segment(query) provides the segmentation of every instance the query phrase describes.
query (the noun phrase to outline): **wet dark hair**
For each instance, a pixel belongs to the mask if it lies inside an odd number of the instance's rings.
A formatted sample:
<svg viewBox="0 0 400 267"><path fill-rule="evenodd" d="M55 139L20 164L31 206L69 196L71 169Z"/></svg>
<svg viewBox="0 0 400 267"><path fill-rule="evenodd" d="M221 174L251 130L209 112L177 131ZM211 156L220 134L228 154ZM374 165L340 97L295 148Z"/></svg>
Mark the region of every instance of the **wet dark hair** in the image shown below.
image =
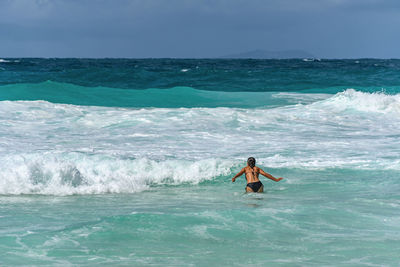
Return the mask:
<svg viewBox="0 0 400 267"><path fill-rule="evenodd" d="M254 157L249 157L247 161L247 164L252 168L254 168L256 163L256 161Z"/></svg>

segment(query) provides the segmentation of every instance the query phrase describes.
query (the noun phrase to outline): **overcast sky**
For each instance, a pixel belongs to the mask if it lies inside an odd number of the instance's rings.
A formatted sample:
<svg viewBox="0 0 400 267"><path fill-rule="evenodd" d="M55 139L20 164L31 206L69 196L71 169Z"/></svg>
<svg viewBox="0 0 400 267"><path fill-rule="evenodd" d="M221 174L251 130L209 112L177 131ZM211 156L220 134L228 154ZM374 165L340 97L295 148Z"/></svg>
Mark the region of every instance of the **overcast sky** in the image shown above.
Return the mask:
<svg viewBox="0 0 400 267"><path fill-rule="evenodd" d="M273 50L301 49L323 58L354 58L361 57L400 58L400 0L395 0L0 0L0 57L190 57L215 57L257 49Z"/></svg>

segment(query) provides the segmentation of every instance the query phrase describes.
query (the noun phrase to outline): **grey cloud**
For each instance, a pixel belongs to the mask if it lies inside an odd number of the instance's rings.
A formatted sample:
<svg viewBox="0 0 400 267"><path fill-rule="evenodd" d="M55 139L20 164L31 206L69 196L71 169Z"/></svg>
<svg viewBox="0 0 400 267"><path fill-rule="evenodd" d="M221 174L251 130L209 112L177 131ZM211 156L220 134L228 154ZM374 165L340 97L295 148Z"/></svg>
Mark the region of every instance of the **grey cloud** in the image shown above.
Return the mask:
<svg viewBox="0 0 400 267"><path fill-rule="evenodd" d="M397 49L400 39L397 25L400 21L400 1L388 0L251 0L129 0L110 1L102 0L95 1L83 0L22 0L16 1L0 0L0 34L3 45L0 44L0 57L11 56L34 56L125 57L211 57L261 48L270 50L289 49L303 49L322 57L400 57L400 53ZM34 50L26 48L34 44L39 47Z"/></svg>

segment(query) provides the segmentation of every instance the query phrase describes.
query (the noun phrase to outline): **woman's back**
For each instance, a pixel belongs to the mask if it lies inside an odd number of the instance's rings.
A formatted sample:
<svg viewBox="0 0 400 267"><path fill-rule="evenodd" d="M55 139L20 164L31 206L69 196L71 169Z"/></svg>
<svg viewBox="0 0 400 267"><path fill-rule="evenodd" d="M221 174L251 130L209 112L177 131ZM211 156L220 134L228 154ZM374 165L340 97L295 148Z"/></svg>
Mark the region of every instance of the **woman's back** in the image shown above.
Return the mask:
<svg viewBox="0 0 400 267"><path fill-rule="evenodd" d="M258 182L259 180L259 178L260 168L259 168L256 166L253 167L247 166L243 169L245 169L245 174L247 182L247 183Z"/></svg>

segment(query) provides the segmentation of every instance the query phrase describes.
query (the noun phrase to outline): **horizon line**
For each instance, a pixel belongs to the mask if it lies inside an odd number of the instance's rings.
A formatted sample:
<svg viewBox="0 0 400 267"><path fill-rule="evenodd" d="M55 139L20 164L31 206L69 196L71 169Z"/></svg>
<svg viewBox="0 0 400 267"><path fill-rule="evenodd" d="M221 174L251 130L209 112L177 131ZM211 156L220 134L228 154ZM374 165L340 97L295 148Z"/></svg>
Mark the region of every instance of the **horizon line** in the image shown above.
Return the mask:
<svg viewBox="0 0 400 267"><path fill-rule="evenodd" d="M231 57L233 58L221 57L39 57L35 56L29 57L1 57L0 55L0 59L6 59L4 60L11 59L141 59L172 59L187 60L191 60L195 59L200 60L206 59L209 60L213 59L222 60L250 60L248 59L255 60L292 60L296 59L300 60L307 59L312 59L317 61L320 60L358 60L373 59L396 60L400 59L395 57L391 58L392 57L366 57L348 58L342 57L344 58L314 57L305 57L283 58L237 58ZM0 62L1 63L8 63L6 62Z"/></svg>

